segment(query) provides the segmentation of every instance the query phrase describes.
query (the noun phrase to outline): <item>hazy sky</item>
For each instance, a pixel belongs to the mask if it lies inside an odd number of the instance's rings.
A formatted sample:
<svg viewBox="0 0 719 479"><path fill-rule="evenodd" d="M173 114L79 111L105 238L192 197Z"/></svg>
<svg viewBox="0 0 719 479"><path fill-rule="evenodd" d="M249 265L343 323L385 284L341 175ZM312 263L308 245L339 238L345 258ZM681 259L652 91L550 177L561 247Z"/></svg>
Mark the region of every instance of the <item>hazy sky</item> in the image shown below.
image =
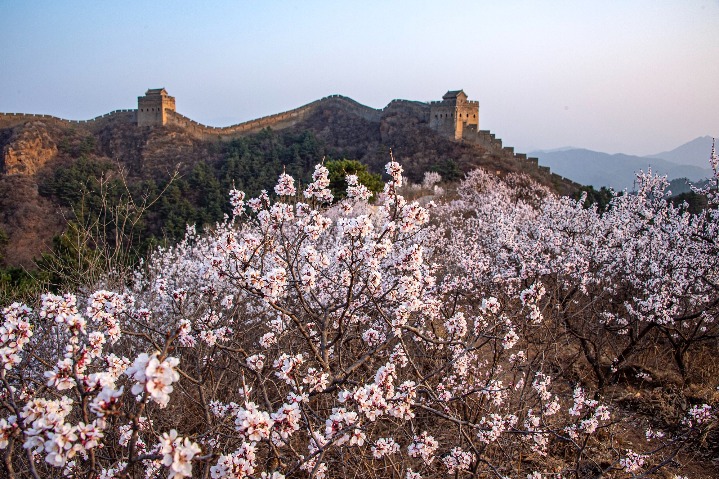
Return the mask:
<svg viewBox="0 0 719 479"><path fill-rule="evenodd" d="M336 92L378 109L394 98L428 101L438 99L449 89L464 89L471 99L480 101L480 128L489 129L519 151L572 145L609 152L646 154L667 150L701 135L719 135L719 0L633 1L387 1L239 1L57 1L0 0L0 111L46 113L70 119L86 119L116 109L136 107L136 97L149 88L164 87L176 98L178 111L198 121L215 126L224 126L293 108Z"/></svg>

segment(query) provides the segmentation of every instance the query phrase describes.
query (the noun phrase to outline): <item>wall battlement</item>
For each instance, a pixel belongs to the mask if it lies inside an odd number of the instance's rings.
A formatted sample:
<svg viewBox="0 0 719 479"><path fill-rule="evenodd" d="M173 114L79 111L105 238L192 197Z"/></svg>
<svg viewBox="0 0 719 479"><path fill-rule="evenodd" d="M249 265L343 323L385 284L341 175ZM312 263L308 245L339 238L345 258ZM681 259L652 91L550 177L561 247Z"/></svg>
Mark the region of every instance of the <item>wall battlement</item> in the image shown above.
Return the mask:
<svg viewBox="0 0 719 479"><path fill-rule="evenodd" d="M441 100L437 101L432 101L428 102L430 106L431 105L436 105L440 106L445 105L450 105L454 104L454 102L449 100ZM464 102L468 105L477 106L478 106L480 102L476 101L472 101L468 100Z"/></svg>
<svg viewBox="0 0 719 479"><path fill-rule="evenodd" d="M136 123L136 116L137 110L133 109L120 109L86 120L70 120L57 117L52 115L42 114L12 113L4 113L0 112L0 128L7 128L12 127L32 121L48 120L67 124L82 125L86 126L91 129L104 123L111 120L118 120L124 123Z"/></svg>

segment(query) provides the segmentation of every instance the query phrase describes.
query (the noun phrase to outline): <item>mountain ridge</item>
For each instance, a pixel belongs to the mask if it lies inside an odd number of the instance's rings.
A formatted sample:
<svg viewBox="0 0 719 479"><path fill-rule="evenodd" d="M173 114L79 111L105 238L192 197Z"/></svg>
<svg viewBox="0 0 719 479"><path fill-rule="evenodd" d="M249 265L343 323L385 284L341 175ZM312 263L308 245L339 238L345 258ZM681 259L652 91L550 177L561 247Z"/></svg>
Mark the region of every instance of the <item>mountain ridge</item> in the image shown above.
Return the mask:
<svg viewBox="0 0 719 479"><path fill-rule="evenodd" d="M132 187L150 182L159 192L175 170L179 171L180 185L161 206L174 217L171 227L157 219L166 213L155 212L152 221L158 221L153 233L154 237L173 230L173 239L184 231L184 222L201 224L221 220L226 191L218 193L217 184L227 188L233 183L255 196L261 188L270 190L284 167L301 182L306 182L313 166L325 157L354 159L366 163L372 172L382 173L391 153L405 167L405 174L411 181L420 182L425 171L437 171L447 180L458 179L469 170L480 167L500 176L512 173L524 173L561 194L569 194L578 190L580 185L552 173L534 160L507 147L490 132L481 132L482 144L454 138L430 128L426 104L408 101L394 101L382 110L372 109L338 97L331 97L294 116L285 113L270 116L275 123L247 122L236 138L221 138L172 121L163 126L137 126L135 110L116 111L85 122L69 121L46 115L5 115L0 117L0 225L9 238L4 254L6 264L32 267L34 258L49 248L55 236L61 233L68 220L75 217L71 206L58 193L78 197L62 182L98 172L111 180L125 181ZM213 184L213 215L203 213L203 201L193 183ZM180 114L169 113L172 119L180 118Z"/></svg>
<svg viewBox="0 0 719 479"><path fill-rule="evenodd" d="M712 175L709 163L711 137L705 136L696 138L669 151L647 156L630 155L622 153L607 153L584 148L566 147L549 150L536 150L528 153L539 158L540 164L547 166L556 173L583 184L591 185L597 188L604 186L617 190L632 189L636 173L641 170L646 171L650 169L655 173L667 176L669 180L680 178L687 178L691 181L699 181ZM671 160L685 157L688 161L681 163Z"/></svg>
<svg viewBox="0 0 719 479"><path fill-rule="evenodd" d="M703 135L682 144L674 149L644 156L648 158L660 158L674 163L705 167L708 163L709 154L714 137L707 135Z"/></svg>

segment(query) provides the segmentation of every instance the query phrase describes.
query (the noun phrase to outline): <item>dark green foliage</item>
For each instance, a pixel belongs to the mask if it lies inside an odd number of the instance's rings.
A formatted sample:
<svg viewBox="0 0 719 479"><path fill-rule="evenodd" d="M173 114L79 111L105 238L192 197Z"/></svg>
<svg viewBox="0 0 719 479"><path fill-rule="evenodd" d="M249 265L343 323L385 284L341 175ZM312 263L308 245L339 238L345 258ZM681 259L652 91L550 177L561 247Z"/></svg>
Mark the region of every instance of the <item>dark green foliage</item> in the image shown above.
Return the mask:
<svg viewBox="0 0 719 479"><path fill-rule="evenodd" d="M145 220L146 228L143 235L151 240L155 240L151 244L160 238L165 238L173 242L179 240L185 235L186 225L197 225L200 230L206 225L212 225L222 220L225 213L225 205L228 201L227 191L221 186L221 182L218 178L218 172L206 163L197 163L186 176L162 182L158 185L152 180L146 182L146 188L151 191L151 196L160 195L158 203L149 209Z"/></svg>
<svg viewBox="0 0 719 479"><path fill-rule="evenodd" d="M708 205L707 198L705 195L696 193L691 191L689 192L685 192L670 198L670 200L676 207L686 203L688 211L693 214L698 214L707 209Z"/></svg>
<svg viewBox="0 0 719 479"><path fill-rule="evenodd" d="M692 182L690 182L688 178L677 178L671 180L668 188L670 192L674 195L678 195L684 193L688 193L692 191Z"/></svg>
<svg viewBox="0 0 719 479"><path fill-rule="evenodd" d="M92 159L83 154L79 159L69 165L57 167L51 175L40 182L39 193L72 210L72 215L83 225L91 218L105 214L111 209L124 202L142 203L142 199L160 196L159 200L144 212L144 216L133 225L131 246L142 256L150 247L164 240L176 241L184 237L187 224L195 224L199 229L222 221L224 215L229 213L228 191L233 187L243 190L250 196L257 196L262 189L271 189L283 168L301 182L308 180L314 164L322 159L323 150L316 138L309 132L278 134L268 129L254 135L218 145L221 161L212 163L198 162L181 176L172 180L152 178L127 180L126 184L113 164ZM88 152L95 148L94 140L89 136L77 145L65 145L66 148ZM110 229L119 227L110 221Z"/></svg>
<svg viewBox="0 0 719 479"><path fill-rule="evenodd" d="M221 185L214 171L205 163L197 163L188 178L188 183L191 190L191 200L193 204L197 205L198 213L196 222L200 224L214 223L222 220L223 214L223 207L227 200L227 193L222 191Z"/></svg>
<svg viewBox="0 0 719 479"><path fill-rule="evenodd" d="M442 177L443 181L451 182L460 180L464 177L464 173L462 171L459 167L456 161L451 159L447 159L438 162L431 167L430 170L431 171L439 173Z"/></svg>
<svg viewBox="0 0 719 479"><path fill-rule="evenodd" d="M108 267L129 268L154 244L151 225L143 217L147 200L157 194L158 189L154 180L127 182L111 163L95 160L84 155L69 165L57 167L52 175L41 180L38 187L39 193L66 208L64 214L67 219L66 231L53 239L52 249L36 261L50 288L74 287L96 278L108 271Z"/></svg>
<svg viewBox="0 0 719 479"><path fill-rule="evenodd" d="M21 300L35 296L41 291L45 283L42 273L32 274L21 268L15 267L10 267L6 268L0 268L0 309L14 301ZM0 261L1 263L5 253L4 251L9 239L4 230L0 229Z"/></svg>
<svg viewBox="0 0 719 479"><path fill-rule="evenodd" d="M59 205L73 207L79 204L84 198L97 199L101 188L101 183L107 180L107 173L113 169L113 164L89 159L85 156L81 157L70 165L56 168L52 176L40 182L38 186L39 193L44 196L50 196L57 200ZM113 188L120 186L114 181ZM94 204L96 208L100 205Z"/></svg>
<svg viewBox="0 0 719 479"><path fill-rule="evenodd" d="M52 289L57 289L64 286L75 288L94 275L101 275L103 266L101 256L101 246L98 238L89 237L87 227L75 221L70 221L67 226L66 231L60 235L53 238L53 244L52 251L44 254L37 262L40 270Z"/></svg>
<svg viewBox="0 0 719 479"><path fill-rule="evenodd" d="M79 146L79 151L80 155L87 155L93 153L95 150L96 144L96 140L92 135L87 137L83 138Z"/></svg>
<svg viewBox="0 0 719 479"><path fill-rule="evenodd" d="M595 190L593 186L582 186L579 191L573 194L572 199L579 200L583 193L586 193L586 197L583 205L586 209L593 205L597 206L598 211L602 212L606 211L613 196L613 191L603 186L599 190Z"/></svg>
<svg viewBox="0 0 719 479"><path fill-rule="evenodd" d="M11 267L7 268L0 268L0 309L16 301L24 302L28 302L37 297L43 292L47 290L48 280L48 276L45 272L40 270L29 272L22 268L16 267Z"/></svg>
<svg viewBox="0 0 719 479"><path fill-rule="evenodd" d="M79 136L74 128L69 128L64 133L64 135L58 143L58 150L62 153L67 155L73 158L77 158L95 153L97 148L97 139L93 136Z"/></svg>
<svg viewBox="0 0 719 479"><path fill-rule="evenodd" d="M285 170L287 174L292 175L300 184L309 181L314 166L325 156L324 148L312 133L306 132L297 133L289 132L276 133L268 128L257 134L232 141L224 147L224 159L216 168L216 174L225 197L230 188L234 187L245 192L249 197L256 196L264 189L271 190L280 174ZM223 207L225 212L229 213L229 203L224 200Z"/></svg>
<svg viewBox="0 0 719 479"><path fill-rule="evenodd" d="M187 224L197 224L197 216L202 216L198 211L197 206L190 200L197 195L192 195L190 184L186 179L180 178L168 185L160 199L157 210L153 212L157 222L153 231L153 236L158 235L163 235L171 241L176 241L184 237Z"/></svg>
<svg viewBox="0 0 719 479"><path fill-rule="evenodd" d="M379 174L369 172L367 165L355 160L340 159L342 160L330 160L325 162L325 167L329 170L330 188L335 200L346 197L347 186L346 175L353 174L358 177L358 181L369 189L374 195L383 189L384 184Z"/></svg>
<svg viewBox="0 0 719 479"><path fill-rule="evenodd" d="M698 214L707 209L708 205L707 199L705 195L693 191L692 186L699 188L704 188L709 184L709 180L705 180L693 183L686 178L679 178L670 181L669 189L673 195L669 200L676 206L680 206L686 203L688 211L693 214Z"/></svg>

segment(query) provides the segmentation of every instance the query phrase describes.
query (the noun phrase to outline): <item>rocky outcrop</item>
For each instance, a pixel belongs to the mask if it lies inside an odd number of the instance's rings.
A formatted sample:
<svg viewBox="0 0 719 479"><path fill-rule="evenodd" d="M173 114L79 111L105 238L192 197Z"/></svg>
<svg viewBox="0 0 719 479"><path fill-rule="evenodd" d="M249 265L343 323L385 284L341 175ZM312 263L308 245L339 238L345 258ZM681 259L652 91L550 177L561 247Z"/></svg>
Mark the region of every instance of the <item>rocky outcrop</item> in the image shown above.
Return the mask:
<svg viewBox="0 0 719 479"><path fill-rule="evenodd" d="M54 158L58 152L57 146L51 137L45 124L39 121L27 123L22 127L15 130L2 150L2 172L8 175L20 175L31 176L36 174L46 163Z"/></svg>
<svg viewBox="0 0 719 479"><path fill-rule="evenodd" d="M62 232L65 226L66 218L57 206L48 198L42 197L38 192L38 188L34 178L22 175L0 175L0 227L11 239L4 249L4 259L7 265L34 269L34 259L44 252L49 250L52 244L52 238Z"/></svg>

